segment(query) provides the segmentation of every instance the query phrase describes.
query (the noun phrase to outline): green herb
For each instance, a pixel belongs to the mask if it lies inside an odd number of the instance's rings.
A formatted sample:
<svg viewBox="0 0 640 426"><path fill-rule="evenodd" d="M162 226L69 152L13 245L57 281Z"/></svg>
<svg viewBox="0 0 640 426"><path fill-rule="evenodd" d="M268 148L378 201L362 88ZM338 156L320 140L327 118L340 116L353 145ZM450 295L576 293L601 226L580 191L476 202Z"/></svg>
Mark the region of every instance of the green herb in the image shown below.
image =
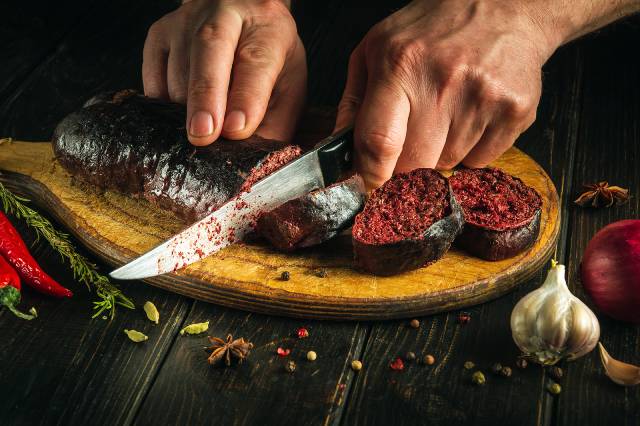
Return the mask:
<svg viewBox="0 0 640 426"><path fill-rule="evenodd" d="M199 323L195 323L188 325L185 327L180 331L180 335L188 334L192 335L195 334L199 334L204 332L208 330L209 325L209 321L205 321L207 322Z"/></svg>
<svg viewBox="0 0 640 426"><path fill-rule="evenodd" d="M135 308L134 303L127 297L105 276L98 273L96 266L83 256L77 252L70 240L68 235L55 229L50 221L25 204L30 200L17 196L10 191L0 182L0 199L4 211L22 220L35 231L37 240L42 237L59 253L63 260L69 261L75 280L85 284L90 291L93 287L99 300L94 302L94 313L91 318L95 318L105 312L109 312L112 319L115 315L116 304L131 309Z"/></svg>
<svg viewBox="0 0 640 426"><path fill-rule="evenodd" d="M129 338L132 341L137 343L142 342L148 340L148 336L138 331L134 330L129 330L125 329L124 332Z"/></svg>
<svg viewBox="0 0 640 426"><path fill-rule="evenodd" d="M147 300L143 306L143 307L148 319L158 325L160 316L158 311L156 307L152 302L148 301Z"/></svg>

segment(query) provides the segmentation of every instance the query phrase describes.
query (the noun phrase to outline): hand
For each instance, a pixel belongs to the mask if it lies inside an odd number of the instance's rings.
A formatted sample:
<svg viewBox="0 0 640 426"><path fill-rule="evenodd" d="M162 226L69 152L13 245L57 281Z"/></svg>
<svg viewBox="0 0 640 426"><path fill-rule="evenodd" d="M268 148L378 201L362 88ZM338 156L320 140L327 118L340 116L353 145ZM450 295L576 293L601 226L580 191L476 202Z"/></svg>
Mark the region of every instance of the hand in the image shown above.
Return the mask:
<svg viewBox="0 0 640 426"><path fill-rule="evenodd" d="M297 34L296 25L286 5L278 0L191 0L151 25L144 47L142 72L145 94L187 104L187 128L189 140L195 145L209 145L221 135L231 139L244 139L256 132L263 137L284 140L291 138L304 101L306 89L306 62L304 48Z"/></svg>
<svg viewBox="0 0 640 426"><path fill-rule="evenodd" d="M468 167L483 167L507 150L519 135L533 123L541 91L541 67L556 47L516 1L486 0L416 0L373 27L351 55L347 83L339 108L336 130L355 121L356 167L370 187L380 186L395 172L407 171L420 167L451 168L461 162Z"/></svg>

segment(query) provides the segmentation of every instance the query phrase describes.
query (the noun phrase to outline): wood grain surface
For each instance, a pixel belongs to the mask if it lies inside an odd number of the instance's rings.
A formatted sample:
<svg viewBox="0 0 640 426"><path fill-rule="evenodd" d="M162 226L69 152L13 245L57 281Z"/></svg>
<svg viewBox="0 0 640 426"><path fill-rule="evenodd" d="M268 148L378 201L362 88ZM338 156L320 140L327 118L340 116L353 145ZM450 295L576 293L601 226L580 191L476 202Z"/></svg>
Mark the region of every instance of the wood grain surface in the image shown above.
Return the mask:
<svg viewBox="0 0 640 426"><path fill-rule="evenodd" d="M512 148L493 164L520 178L539 192L543 200L540 236L531 248L513 258L494 262L481 260L454 248L441 260L430 266L392 277L378 277L355 270L352 260L352 250L349 236L343 236L320 246L290 254L279 253L266 245L258 243L235 244L178 272L148 279L150 284L201 300L252 311L308 318L375 319L397 318L444 311L473 305L500 296L536 272L554 251L559 232L558 196L553 184L543 169L528 156L516 148ZM57 218L94 253L116 267L151 249L182 229L185 225L173 215L152 206L144 200L137 200L112 191L101 192L76 180L54 161L50 143L31 143L6 140L0 147L0 179L10 188L28 197ZM318 128L325 115L306 117L312 128ZM282 271L289 271L291 278L287 282L280 279ZM328 276L319 277L317 271L324 268ZM303 134L296 139L303 142L309 139Z"/></svg>

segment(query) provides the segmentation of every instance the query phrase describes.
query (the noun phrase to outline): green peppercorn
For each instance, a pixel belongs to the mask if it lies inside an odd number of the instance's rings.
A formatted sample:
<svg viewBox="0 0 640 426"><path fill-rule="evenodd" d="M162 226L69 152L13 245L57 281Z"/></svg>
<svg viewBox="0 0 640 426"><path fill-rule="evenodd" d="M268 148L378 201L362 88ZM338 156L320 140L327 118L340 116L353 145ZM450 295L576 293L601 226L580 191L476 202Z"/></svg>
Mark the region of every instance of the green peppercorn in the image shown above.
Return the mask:
<svg viewBox="0 0 640 426"><path fill-rule="evenodd" d="M528 364L527 360L523 358L519 358L516 362L516 366L521 369L523 369L527 368Z"/></svg>
<svg viewBox="0 0 640 426"><path fill-rule="evenodd" d="M555 366L550 368L547 371L548 375L550 376L557 381L561 380L563 378L564 374L563 370L559 367Z"/></svg>
<svg viewBox="0 0 640 426"><path fill-rule="evenodd" d="M288 271L282 271L280 279L283 281L289 281L290 279L290 272Z"/></svg>
<svg viewBox="0 0 640 426"><path fill-rule="evenodd" d="M416 358L416 354L413 352L410 351L406 353L405 358L406 360L411 362L415 360Z"/></svg>
<svg viewBox="0 0 640 426"><path fill-rule="evenodd" d="M550 393L554 395L557 395L561 393L562 389L559 383L551 383L547 388Z"/></svg>
<svg viewBox="0 0 640 426"><path fill-rule="evenodd" d="M501 373L502 376L506 377L510 377L512 374L512 370L511 368L507 366L503 366L500 373Z"/></svg>
<svg viewBox="0 0 640 426"><path fill-rule="evenodd" d="M480 386L485 384L486 383L486 379L484 374L480 371L475 371L471 377L472 382L476 385Z"/></svg>
<svg viewBox="0 0 640 426"><path fill-rule="evenodd" d="M464 369L469 370L473 369L475 367L475 363L471 361L466 361L464 364Z"/></svg>
<svg viewBox="0 0 640 426"><path fill-rule="evenodd" d="M491 368L492 373L496 374L500 374L503 367L502 366L500 363L494 363Z"/></svg>

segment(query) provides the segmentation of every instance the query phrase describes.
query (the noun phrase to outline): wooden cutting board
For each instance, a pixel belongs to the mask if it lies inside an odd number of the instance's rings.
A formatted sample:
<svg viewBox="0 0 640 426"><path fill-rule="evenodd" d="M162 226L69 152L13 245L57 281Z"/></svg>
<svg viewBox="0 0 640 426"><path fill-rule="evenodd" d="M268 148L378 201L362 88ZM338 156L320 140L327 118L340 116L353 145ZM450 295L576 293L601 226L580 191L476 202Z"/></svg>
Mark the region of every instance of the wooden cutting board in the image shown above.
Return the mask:
<svg viewBox="0 0 640 426"><path fill-rule="evenodd" d="M322 246L290 254L278 253L262 243L237 244L178 272L145 280L154 286L216 304L257 312L307 318L363 320L396 318L416 316L470 306L498 297L533 275L550 257L554 251L560 228L558 196L553 184L543 169L532 159L516 148L512 148L493 164L518 177L538 191L543 199L540 237L532 248L516 257L498 262L482 261L454 248L442 259L429 267L392 277L375 277L352 269L352 254L349 236L341 237ZM183 228L185 224L170 213L155 208L145 201L137 200L112 192L102 192L76 181L55 162L50 142L32 143L6 140L0 144L0 179L9 189L29 197L36 206L49 212L90 250L111 265L119 266L154 247ZM318 141L327 126L306 124L307 133L295 141ZM290 281L279 280L283 271L290 271ZM317 276L318 269L326 270L326 277Z"/></svg>

